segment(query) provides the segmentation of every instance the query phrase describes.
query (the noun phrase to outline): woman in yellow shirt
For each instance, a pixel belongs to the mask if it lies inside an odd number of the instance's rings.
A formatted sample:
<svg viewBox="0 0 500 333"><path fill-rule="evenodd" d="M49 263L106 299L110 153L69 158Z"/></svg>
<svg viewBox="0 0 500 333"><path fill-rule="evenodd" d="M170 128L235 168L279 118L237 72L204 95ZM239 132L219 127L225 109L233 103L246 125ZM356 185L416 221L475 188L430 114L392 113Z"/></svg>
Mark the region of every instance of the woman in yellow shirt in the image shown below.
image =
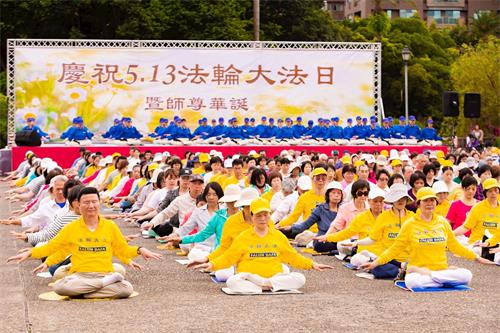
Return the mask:
<svg viewBox="0 0 500 333"><path fill-rule="evenodd" d="M391 246L398 235L402 225L415 214L405 208L410 199L405 185L397 183L391 186L389 192L385 197L385 202L393 205L390 209L383 211L376 219L375 224L369 229L368 236L353 243L354 246L358 246L358 253L351 258L351 264L358 267L366 263L374 260L385 250ZM408 253L403 251L390 261L373 269L370 273L377 279L395 278L399 274L403 262L407 261Z"/></svg>
<svg viewBox="0 0 500 333"><path fill-rule="evenodd" d="M305 283L304 275L296 272L288 273L283 272L283 262L302 269L314 269L320 271L333 268L330 266L318 263L299 254L290 245L287 238L279 231L270 227L270 206L268 201L259 197L250 203L250 208L252 216L253 227L241 233L234 241L230 248L222 255L205 263L193 266L197 269L216 270L236 265L237 274L230 277L227 281L227 285L233 292L248 293L259 293L265 290L295 290L301 288Z"/></svg>
<svg viewBox="0 0 500 333"><path fill-rule="evenodd" d="M469 244L472 244L483 239L486 230L494 234L500 226L500 213L499 194L500 186L497 180L493 178L491 178L484 181L483 185L483 192L485 199L474 205L468 214L465 223L454 231L456 236L464 235L467 231L471 230L471 234L469 238Z"/></svg>
<svg viewBox="0 0 500 333"><path fill-rule="evenodd" d="M448 187L444 181L437 181L433 184L432 188L436 194L437 198L438 204L436 208L436 214L445 218L451 205L450 201L447 198L449 194L449 190Z"/></svg>
<svg viewBox="0 0 500 333"><path fill-rule="evenodd" d="M405 277L406 286L410 289L463 285L469 285L473 274L468 270L463 268L448 268L446 249L459 256L485 264L495 264L490 261L480 257L470 250L461 245L456 239L447 220L436 214L437 196L431 188L423 187L417 193L417 206L421 211L411 219L404 223L398 236L391 247L383 252L374 262L365 264L361 267L372 270L388 262L404 250L409 250L407 273Z"/></svg>

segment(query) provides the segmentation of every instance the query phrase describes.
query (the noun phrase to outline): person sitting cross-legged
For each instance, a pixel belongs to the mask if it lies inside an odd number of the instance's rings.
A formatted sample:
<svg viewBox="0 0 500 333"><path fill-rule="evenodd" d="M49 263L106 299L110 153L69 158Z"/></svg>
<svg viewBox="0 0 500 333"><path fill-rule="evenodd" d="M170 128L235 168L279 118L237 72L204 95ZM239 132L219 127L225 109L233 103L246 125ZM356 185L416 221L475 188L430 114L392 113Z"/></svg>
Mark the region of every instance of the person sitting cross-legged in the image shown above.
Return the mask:
<svg viewBox="0 0 500 333"><path fill-rule="evenodd" d="M127 298L133 293L133 286L119 273L114 271L111 258L115 256L133 269L141 269L143 267L130 259L140 254L146 259L160 259L161 255L151 252L145 248L128 245L126 240L115 223L100 216L100 200L97 188L87 187L81 190L78 196L81 217L65 226L57 235L45 245L31 249L27 249L15 256L8 258L7 262L13 261L22 262L30 257L37 258L47 257L45 263L37 267L35 271L43 270L46 266L55 264L71 254L71 264L70 274L55 283L54 290L58 295L71 297L80 296L87 298Z"/></svg>
<svg viewBox="0 0 500 333"><path fill-rule="evenodd" d="M305 283L305 278L303 274L295 272L289 273L284 273L283 262L302 269L314 269L320 271L333 268L330 266L318 263L297 253L290 245L285 235L269 226L271 209L268 201L262 198L256 198L250 205L253 227L243 232L236 238L231 246L225 253L213 260L200 264L193 263L194 268L209 270L216 270L236 265L236 275L231 276L227 281L227 285L233 292L252 293L257 293L267 290L277 291L282 290L295 290L301 288Z"/></svg>
<svg viewBox="0 0 500 333"><path fill-rule="evenodd" d="M494 265L494 263L477 255L459 243L455 237L448 221L436 213L437 197L432 188L424 187L417 192L417 205L420 211L401 226L401 231L390 248L386 249L374 262L363 264L361 268L372 270L396 257L400 252L408 250L408 266L405 278L406 285L409 289L436 287L451 287L459 285L468 285L472 278L472 272L466 269L448 266L446 250L448 249L453 253L467 259L475 260L482 264Z"/></svg>

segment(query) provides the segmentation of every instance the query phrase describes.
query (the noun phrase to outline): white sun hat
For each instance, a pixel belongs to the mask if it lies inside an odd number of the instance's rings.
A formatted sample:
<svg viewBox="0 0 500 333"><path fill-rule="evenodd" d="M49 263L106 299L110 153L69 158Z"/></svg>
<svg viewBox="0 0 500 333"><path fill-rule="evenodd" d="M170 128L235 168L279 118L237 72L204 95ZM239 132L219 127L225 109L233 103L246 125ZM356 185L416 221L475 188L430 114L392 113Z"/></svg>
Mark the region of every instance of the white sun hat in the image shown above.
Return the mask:
<svg viewBox="0 0 500 333"><path fill-rule="evenodd" d="M300 177L299 178L297 182L297 187L304 191L312 189L312 181L310 177L305 175Z"/></svg>
<svg viewBox="0 0 500 333"><path fill-rule="evenodd" d="M438 181L433 184L432 188L436 194L439 193L448 193L449 191L449 190L445 182L443 181Z"/></svg>
<svg viewBox="0 0 500 333"><path fill-rule="evenodd" d="M252 201L260 196L259 192L258 190L254 188L249 187L244 189L241 192L240 198L237 202L236 200L235 206L238 207L249 206Z"/></svg>
<svg viewBox="0 0 500 333"><path fill-rule="evenodd" d="M241 189L238 185L234 184L230 184L225 188L224 192L224 196L219 199L219 202L234 202L239 200L241 196Z"/></svg>

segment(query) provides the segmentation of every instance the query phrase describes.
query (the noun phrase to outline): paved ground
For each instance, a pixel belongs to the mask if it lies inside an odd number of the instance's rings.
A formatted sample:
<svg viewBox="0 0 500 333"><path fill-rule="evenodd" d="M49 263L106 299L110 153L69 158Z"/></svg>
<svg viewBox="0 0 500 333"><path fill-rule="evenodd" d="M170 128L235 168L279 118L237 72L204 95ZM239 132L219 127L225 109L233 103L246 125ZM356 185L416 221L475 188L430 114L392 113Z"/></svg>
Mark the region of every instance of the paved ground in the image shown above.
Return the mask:
<svg viewBox="0 0 500 333"><path fill-rule="evenodd" d="M49 291L48 280L33 276L30 272L38 263L30 260L18 266L13 264L0 264L0 325L2 332L191 332L195 331L224 332L338 332L401 332L445 331L464 332L498 331L500 324L499 306L500 292L499 267L486 267L460 259L450 258L451 263L471 269L474 274L472 285L475 291L446 293L414 294L400 290L387 281L370 281L355 277L353 272L342 267L340 262L331 257L316 257L320 262L334 264L334 270L326 272L305 272L307 282L302 295L261 296L227 296L220 291L220 286L211 282L206 274L188 270L174 261L176 253L163 250L164 258L159 262L146 263L146 270L141 272L129 271L127 278L139 293L138 297L126 300L53 302L41 301L36 297L42 292ZM5 263L7 257L16 253L25 243L13 240L8 232L19 228L3 225L0 231L0 262ZM11 206L4 200L5 185L0 185L0 218L5 218L16 206ZM152 249L157 245L156 241L140 239L133 242ZM136 233L137 229L120 223L125 234Z"/></svg>

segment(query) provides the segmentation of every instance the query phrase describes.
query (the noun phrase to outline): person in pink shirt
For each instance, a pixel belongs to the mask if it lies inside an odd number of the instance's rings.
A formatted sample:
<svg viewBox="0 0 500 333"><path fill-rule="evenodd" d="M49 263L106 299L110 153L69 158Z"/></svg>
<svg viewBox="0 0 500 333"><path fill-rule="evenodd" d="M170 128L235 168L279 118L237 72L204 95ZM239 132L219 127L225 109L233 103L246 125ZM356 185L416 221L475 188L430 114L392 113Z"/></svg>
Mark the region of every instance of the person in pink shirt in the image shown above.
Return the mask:
<svg viewBox="0 0 500 333"><path fill-rule="evenodd" d="M477 202L474 196L476 192L478 184L477 180L472 176L467 176L462 179L461 184L463 193L460 199L453 202L450 207L446 216L447 219L450 223L453 230L461 226L465 221L468 213ZM470 236L470 230L465 236Z"/></svg>
<svg viewBox="0 0 500 333"><path fill-rule="evenodd" d="M358 214L364 211L369 208L367 202L368 195L370 190L370 186L366 180L358 180L354 182L351 188L351 193L353 200L347 203L341 205L338 211L336 218L333 220L327 233L328 234L337 232L346 228L354 217Z"/></svg>
<svg viewBox="0 0 500 333"><path fill-rule="evenodd" d="M110 199L115 203L119 202L128 196L129 196L132 189L132 187L135 181L141 177L141 164L140 166L139 164L132 167L132 171L130 173L130 178L127 180L122 189L117 195Z"/></svg>

